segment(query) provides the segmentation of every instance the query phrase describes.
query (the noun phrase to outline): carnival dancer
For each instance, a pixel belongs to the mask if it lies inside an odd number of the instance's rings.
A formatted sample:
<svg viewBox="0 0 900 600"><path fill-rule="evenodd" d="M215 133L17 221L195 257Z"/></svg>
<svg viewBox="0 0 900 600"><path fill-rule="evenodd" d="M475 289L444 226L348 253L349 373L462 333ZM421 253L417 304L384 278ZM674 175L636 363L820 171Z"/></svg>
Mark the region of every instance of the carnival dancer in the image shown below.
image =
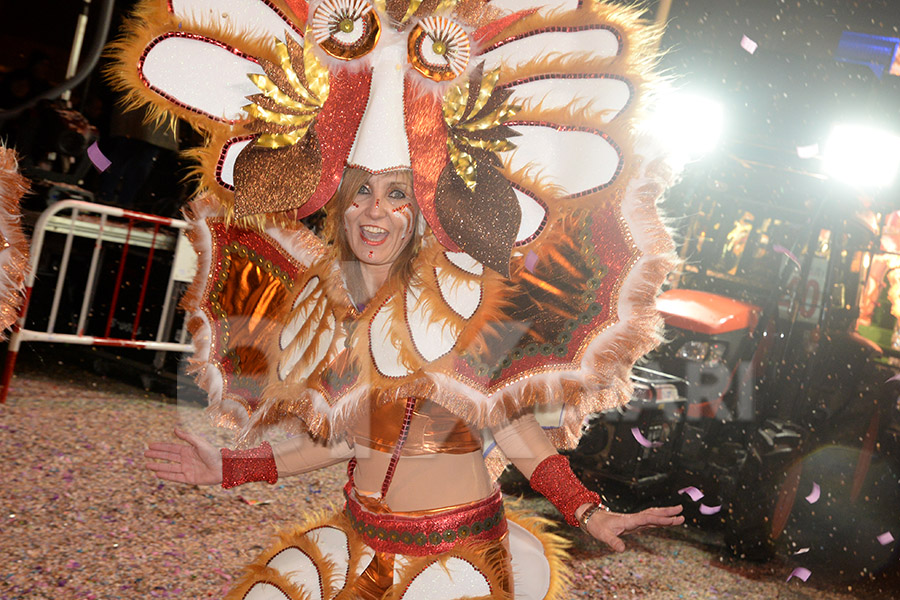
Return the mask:
<svg viewBox="0 0 900 600"><path fill-rule="evenodd" d="M641 133L641 116L656 82L653 49L659 33L633 9L586 0L529 1L477 0L230 0L207 5L201 0L148 0L140 5L126 37L118 43L114 76L136 105L146 103L161 116L182 118L206 133L207 145L196 152L201 190L188 211L200 270L187 296L198 381L209 393L212 419L239 432L238 450L216 450L189 432L176 431L186 444L154 443L148 451L150 469L169 480L230 486L299 473L348 460L345 510L305 520L254 561L229 598L561 598L566 592L560 540L544 531L538 520L506 512L495 479L510 460L566 517L618 551L624 548L620 535L641 527L681 524L678 507L652 509L633 515L611 513L578 482L558 449L576 446L586 416L628 401L631 365L660 341L655 295L674 263L672 241L655 208L671 174ZM298 222L324 207L328 217L320 238ZM274 426L294 435L273 446L260 440Z"/></svg>

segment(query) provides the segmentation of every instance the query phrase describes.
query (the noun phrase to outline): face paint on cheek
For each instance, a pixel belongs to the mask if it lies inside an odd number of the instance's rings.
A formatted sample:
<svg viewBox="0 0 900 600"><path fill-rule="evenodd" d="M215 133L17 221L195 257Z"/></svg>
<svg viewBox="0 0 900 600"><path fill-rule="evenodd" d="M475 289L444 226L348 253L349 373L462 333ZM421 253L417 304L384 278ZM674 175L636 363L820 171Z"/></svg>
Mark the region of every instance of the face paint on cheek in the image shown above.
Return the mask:
<svg viewBox="0 0 900 600"><path fill-rule="evenodd" d="M393 209L392 213L397 214L404 219L405 224L402 238L404 239L411 233L413 220L412 215L412 206L411 202L397 208Z"/></svg>

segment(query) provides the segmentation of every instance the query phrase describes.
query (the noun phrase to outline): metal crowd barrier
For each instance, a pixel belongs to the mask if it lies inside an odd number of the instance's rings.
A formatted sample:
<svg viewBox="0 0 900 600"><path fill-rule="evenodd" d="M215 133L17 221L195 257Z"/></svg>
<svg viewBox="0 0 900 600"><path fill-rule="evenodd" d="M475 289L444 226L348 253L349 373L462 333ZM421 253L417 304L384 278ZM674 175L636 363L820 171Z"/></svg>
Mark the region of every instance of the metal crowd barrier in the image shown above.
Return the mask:
<svg viewBox="0 0 900 600"><path fill-rule="evenodd" d="M170 336L174 315L173 291L176 282L190 283L196 271L196 255L183 232L188 225L185 221L132 211L116 207L74 200L65 200L54 204L42 213L35 225L31 241L30 270L26 283L25 298L17 322L12 328L0 391L0 403L5 403L20 346L25 342L46 342L180 352L192 351L192 345L186 342L187 331L183 327L178 341L164 341ZM44 331L26 329L29 306L33 303L33 290L47 232L65 235L47 326ZM60 304L69 273L74 238L94 239L94 243L74 332L65 333L55 331ZM130 337L113 336L112 328L119 302L129 248L148 248ZM172 260L156 334L152 339L139 339L138 335L154 256L157 251L172 252ZM86 327L92 310L100 274L99 269L103 245L122 245L103 335L85 335ZM70 275L68 285L78 285ZM59 214L68 211L68 216Z"/></svg>

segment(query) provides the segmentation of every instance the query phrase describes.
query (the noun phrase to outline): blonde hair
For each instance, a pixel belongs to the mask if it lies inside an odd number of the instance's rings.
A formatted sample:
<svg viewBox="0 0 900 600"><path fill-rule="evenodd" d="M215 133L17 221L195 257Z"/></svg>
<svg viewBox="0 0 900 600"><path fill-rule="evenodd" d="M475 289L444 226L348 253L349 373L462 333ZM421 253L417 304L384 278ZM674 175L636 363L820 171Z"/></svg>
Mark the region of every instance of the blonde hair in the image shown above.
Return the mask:
<svg viewBox="0 0 900 600"><path fill-rule="evenodd" d="M367 182L372 174L365 170L354 168L347 168L344 172L338 189L326 206L326 217L323 236L332 243L332 251L334 258L342 263L349 262L358 263L359 259L352 251L343 226L343 215L351 204L361 186ZM417 225L418 209L416 209L413 219L413 230L411 239L401 251L391 266L389 278L396 285L405 286L413 280L414 274L413 262L420 249L422 236ZM412 171L401 171L411 191L413 188ZM358 269L354 269L352 273L344 273L349 277L359 276Z"/></svg>

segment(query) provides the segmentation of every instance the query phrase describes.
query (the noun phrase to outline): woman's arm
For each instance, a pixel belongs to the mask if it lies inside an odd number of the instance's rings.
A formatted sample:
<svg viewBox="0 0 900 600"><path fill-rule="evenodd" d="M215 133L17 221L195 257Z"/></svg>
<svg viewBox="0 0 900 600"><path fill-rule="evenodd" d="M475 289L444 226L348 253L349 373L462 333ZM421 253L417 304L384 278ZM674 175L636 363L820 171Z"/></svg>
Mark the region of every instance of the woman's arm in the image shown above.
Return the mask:
<svg viewBox="0 0 900 600"><path fill-rule="evenodd" d="M681 506L652 508L633 514L613 513L600 504L598 495L584 487L571 470L565 457L559 455L531 413L513 420L504 427L492 430L497 445L512 463L531 481L532 487L546 496L560 511L570 524L577 525L595 538L604 542L616 551L624 551L626 545L618 536L649 527L680 525L684 518L677 515L683 510ZM591 512L585 520L580 519L590 508Z"/></svg>
<svg viewBox="0 0 900 600"><path fill-rule="evenodd" d="M175 435L188 444L156 442L150 444L144 455L149 461L144 465L160 479L196 485L212 485L221 484L227 488L253 481L267 481L274 484L279 476L290 476L326 467L349 459L353 454L353 448L346 441L329 447L305 435L290 438L271 447L267 442L254 449L235 451L224 449L218 449L201 437L175 428Z"/></svg>

